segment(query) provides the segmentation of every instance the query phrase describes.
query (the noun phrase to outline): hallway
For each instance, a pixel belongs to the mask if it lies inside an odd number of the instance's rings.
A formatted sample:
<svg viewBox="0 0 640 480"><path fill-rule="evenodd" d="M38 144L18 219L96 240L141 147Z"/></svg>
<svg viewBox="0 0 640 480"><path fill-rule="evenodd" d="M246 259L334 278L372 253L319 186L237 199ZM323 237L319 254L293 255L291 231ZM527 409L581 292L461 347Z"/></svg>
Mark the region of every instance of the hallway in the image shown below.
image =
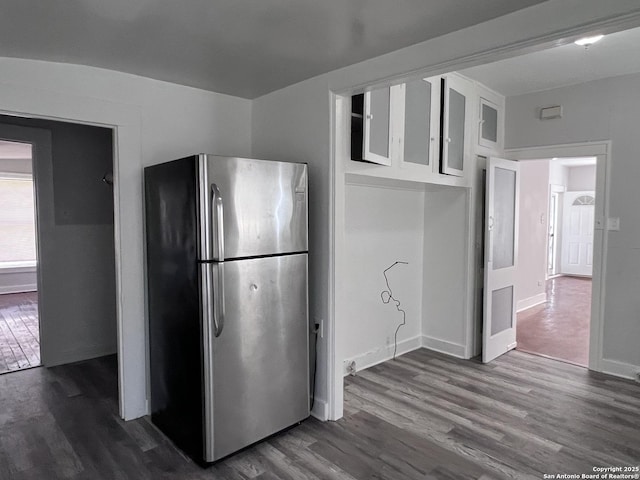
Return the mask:
<svg viewBox="0 0 640 480"><path fill-rule="evenodd" d="M40 347L37 300L37 292L24 292L26 293L6 294L0 295L0 374L40 365Z"/></svg>
<svg viewBox="0 0 640 480"><path fill-rule="evenodd" d="M545 356L582 366L588 366L589 346L589 334L592 280L588 278L562 276L548 280L546 285L547 297L547 302L518 313L516 330L518 350L526 352Z"/></svg>

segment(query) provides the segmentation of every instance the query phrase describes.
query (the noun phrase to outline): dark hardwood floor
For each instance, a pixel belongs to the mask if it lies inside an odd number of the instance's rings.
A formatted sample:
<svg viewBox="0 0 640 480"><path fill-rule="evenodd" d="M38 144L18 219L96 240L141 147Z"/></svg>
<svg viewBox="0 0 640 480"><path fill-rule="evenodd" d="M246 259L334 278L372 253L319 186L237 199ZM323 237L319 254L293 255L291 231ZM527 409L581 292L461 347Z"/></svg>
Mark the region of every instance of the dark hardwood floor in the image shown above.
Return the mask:
<svg viewBox="0 0 640 480"><path fill-rule="evenodd" d="M7 372L28 368L40 365L40 345L38 315L37 292L24 292L26 293L4 294L0 295L0 374Z"/></svg>
<svg viewBox="0 0 640 480"><path fill-rule="evenodd" d="M635 466L640 464L640 384L594 373L579 367L513 351L488 365L460 360L420 349L345 379L345 417L340 421L323 423L313 419L206 469L199 468L175 449L145 418L125 423L117 417L116 358L108 357L51 369L38 368L0 376L0 479L7 479L343 479L542 479L544 473L591 473L594 466Z"/></svg>

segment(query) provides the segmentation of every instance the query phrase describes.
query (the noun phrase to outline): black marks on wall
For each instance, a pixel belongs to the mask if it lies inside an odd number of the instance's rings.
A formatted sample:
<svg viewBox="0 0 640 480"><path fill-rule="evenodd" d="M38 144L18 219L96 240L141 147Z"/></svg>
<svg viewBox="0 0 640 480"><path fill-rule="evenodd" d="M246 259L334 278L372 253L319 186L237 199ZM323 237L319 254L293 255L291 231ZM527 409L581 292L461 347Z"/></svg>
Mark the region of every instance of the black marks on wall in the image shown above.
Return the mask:
<svg viewBox="0 0 640 480"><path fill-rule="evenodd" d="M406 311L400 308L401 302L395 298L394 298L392 290L390 286L388 277L387 276L387 272L393 268L398 265L408 265L409 262L397 261L382 272L384 276L387 289L381 292L381 299L384 304L387 304L391 302L395 305L397 311L402 314L402 320L398 325L395 331L394 338L394 347L393 360L396 356L397 346L397 336L400 328L406 324Z"/></svg>

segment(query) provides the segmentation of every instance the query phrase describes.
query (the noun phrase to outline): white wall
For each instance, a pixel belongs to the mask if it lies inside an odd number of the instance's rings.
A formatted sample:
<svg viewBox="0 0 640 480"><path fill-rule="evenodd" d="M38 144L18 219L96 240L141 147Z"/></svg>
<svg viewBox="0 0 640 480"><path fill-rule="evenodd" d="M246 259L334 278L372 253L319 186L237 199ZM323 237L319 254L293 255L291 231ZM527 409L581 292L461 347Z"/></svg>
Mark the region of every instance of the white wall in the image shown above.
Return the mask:
<svg viewBox="0 0 640 480"><path fill-rule="evenodd" d="M607 264L604 281L606 286L603 320L604 324L604 340L603 351L605 370L630 376L640 368L640 298L637 294L640 288L640 211L637 207L638 192L640 139L636 127L640 122L640 74L600 80L553 90L508 98L506 103L507 147L539 146L611 139L609 216L620 218L620 232L605 232L609 239L606 252ZM549 121L539 121L535 110L541 106L563 104L563 118Z"/></svg>
<svg viewBox="0 0 640 480"><path fill-rule="evenodd" d="M568 167L568 176L567 191L595 191L596 185L596 165L589 165L585 166Z"/></svg>
<svg viewBox="0 0 640 480"><path fill-rule="evenodd" d="M398 332L398 355L419 346L422 320L423 230L425 193L421 185L406 183L402 186L377 186L348 184L346 194L346 226L345 235L346 253L349 260L346 279L340 284L348 301L347 312L345 359L356 359L358 370L387 359L393 355L395 330L402 321L402 314L398 312L393 300L386 304L382 302L381 293L387 290L383 271L397 261L408 262L407 266L400 263L388 271L387 275L394 298L400 302L400 308L406 312L406 323Z"/></svg>
<svg viewBox="0 0 640 480"><path fill-rule="evenodd" d="M563 165L559 161L555 161L551 160L549 164L549 184L563 187L566 189L568 185L569 179L568 167Z"/></svg>
<svg viewBox="0 0 640 480"><path fill-rule="evenodd" d="M251 101L230 96L108 70L90 67L11 58L0 58L0 69L2 73L0 87L19 87L26 92L36 89L49 91L52 99L57 98L57 94L69 95L81 103L83 98L95 98L132 107L140 113L142 138L140 153L143 165L153 164L194 153L210 153L224 155L251 155Z"/></svg>
<svg viewBox="0 0 640 480"><path fill-rule="evenodd" d="M520 197L519 218L518 265L516 285L516 293L517 309L521 310L546 301L545 286L546 275L549 196L549 160L544 160L520 161Z"/></svg>
<svg viewBox="0 0 640 480"><path fill-rule="evenodd" d="M594 23L637 11L638 7L636 0L621 0L614 3L595 0L553 0L453 33L313 78L256 99L253 103L253 155L258 157L294 159L310 162L310 300L312 317L326 321L331 312L329 287L333 245L344 240L339 234L334 239L331 207L333 203L332 154L331 147L332 131L331 92L343 92L374 83L398 77L409 72L427 72L432 74L469 66L463 59L505 46L518 44L525 48L541 43L551 44L556 40L566 37L563 32L575 28L573 35L593 29ZM334 359L329 357L328 335L319 340L317 396L320 400L336 399L334 417L341 417L341 369L336 368L336 375L329 379L327 370ZM340 310L335 320L336 355L341 363L340 338L348 320ZM343 198L336 198L336 202L339 206ZM336 279L339 289L343 280Z"/></svg>
<svg viewBox="0 0 640 480"><path fill-rule="evenodd" d="M97 68L9 58L0 58L0 111L119 126L115 142L117 159L115 172L116 214L120 221L116 228L116 247L119 260L120 307L119 313L123 321L120 337L126 358L120 358L124 397L122 414L129 419L146 414L146 360L144 274L142 166L200 152L246 156L251 155L251 101Z"/></svg>
<svg viewBox="0 0 640 480"><path fill-rule="evenodd" d="M431 185L426 188L425 199L424 236L423 309L422 333L424 346L460 357L465 356L466 312L467 243L469 234L467 219L467 189Z"/></svg>

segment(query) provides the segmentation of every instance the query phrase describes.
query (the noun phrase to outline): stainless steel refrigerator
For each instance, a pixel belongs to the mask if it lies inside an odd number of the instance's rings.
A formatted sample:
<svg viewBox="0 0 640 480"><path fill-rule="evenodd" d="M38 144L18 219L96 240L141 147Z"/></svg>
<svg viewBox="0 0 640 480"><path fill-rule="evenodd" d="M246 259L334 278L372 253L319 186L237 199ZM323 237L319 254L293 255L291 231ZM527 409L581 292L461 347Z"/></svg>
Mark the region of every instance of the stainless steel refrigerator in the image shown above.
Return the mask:
<svg viewBox="0 0 640 480"><path fill-rule="evenodd" d="M307 165L301 164L216 156L200 154L145 168L145 187L148 309L149 317L150 390L151 420L179 447L199 462L213 462L309 417L309 347L307 249Z"/></svg>

